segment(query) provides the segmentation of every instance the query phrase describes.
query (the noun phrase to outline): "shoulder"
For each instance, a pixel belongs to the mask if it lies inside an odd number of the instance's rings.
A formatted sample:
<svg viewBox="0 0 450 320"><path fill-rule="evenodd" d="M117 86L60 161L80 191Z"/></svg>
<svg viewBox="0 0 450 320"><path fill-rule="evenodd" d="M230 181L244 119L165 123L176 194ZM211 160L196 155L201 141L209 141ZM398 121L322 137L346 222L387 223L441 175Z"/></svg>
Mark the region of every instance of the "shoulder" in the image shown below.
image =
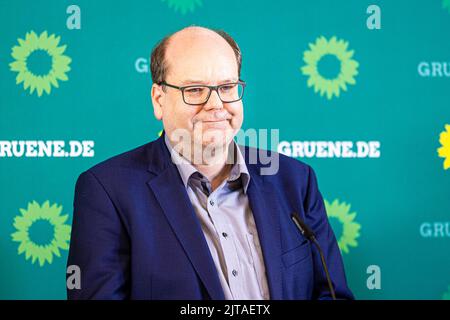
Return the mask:
<svg viewBox="0 0 450 320"><path fill-rule="evenodd" d="M312 167L304 162L288 156L273 151L267 152L265 156L259 158L258 164L249 164L251 177L264 182L263 184L268 191L278 195L280 203L289 204L289 208L285 212L290 212L292 208L300 212L310 212L310 204L314 204L321 199L318 183L315 172ZM265 174L261 168L265 166L272 167ZM256 152L260 152L262 149L256 149ZM265 149L261 152L264 156ZM269 165L267 162L271 162Z"/></svg>
<svg viewBox="0 0 450 320"><path fill-rule="evenodd" d="M245 157L247 165L252 168L252 171L256 174L261 175L267 181L275 182L282 181L286 183L293 183L297 184L307 183L309 180L311 175L315 174L311 166L302 161L274 151L267 150L249 147L244 147L240 146L241 150L245 153L244 157Z"/></svg>
<svg viewBox="0 0 450 320"><path fill-rule="evenodd" d="M272 152L259 149L246 148L247 152L251 152L261 153L256 164L248 164L249 171L252 179L263 182L263 186L270 192L278 195L280 203L288 203L290 207L303 212L308 211L299 208L307 208L309 204L315 201L320 194L315 173L311 166L302 161L287 156L273 151ZM291 209L286 209L287 213Z"/></svg>

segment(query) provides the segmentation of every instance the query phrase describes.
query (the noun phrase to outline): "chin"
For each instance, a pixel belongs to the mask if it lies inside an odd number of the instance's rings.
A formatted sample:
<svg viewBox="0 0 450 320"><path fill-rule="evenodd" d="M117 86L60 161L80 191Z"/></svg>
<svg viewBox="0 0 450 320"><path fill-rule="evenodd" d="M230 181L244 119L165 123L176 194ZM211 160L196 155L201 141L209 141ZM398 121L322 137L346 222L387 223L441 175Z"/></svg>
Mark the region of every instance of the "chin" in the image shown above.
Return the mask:
<svg viewBox="0 0 450 320"><path fill-rule="evenodd" d="M204 147L215 148L225 146L227 143L227 139L225 138L219 139L215 138L211 138L207 137L209 138L203 138L201 142L201 145Z"/></svg>
<svg viewBox="0 0 450 320"><path fill-rule="evenodd" d="M215 128L211 128L203 131L202 141L202 145L205 146L209 145L220 146L226 145L230 143L234 136L234 132L235 131L230 128L225 128L221 129Z"/></svg>

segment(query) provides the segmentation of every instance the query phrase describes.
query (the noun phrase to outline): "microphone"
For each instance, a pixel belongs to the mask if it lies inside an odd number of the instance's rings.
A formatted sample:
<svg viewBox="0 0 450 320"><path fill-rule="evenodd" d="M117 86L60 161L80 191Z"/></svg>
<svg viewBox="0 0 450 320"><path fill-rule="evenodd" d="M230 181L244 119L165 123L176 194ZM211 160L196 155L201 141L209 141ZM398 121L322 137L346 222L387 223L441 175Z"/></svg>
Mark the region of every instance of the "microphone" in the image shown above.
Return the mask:
<svg viewBox="0 0 450 320"><path fill-rule="evenodd" d="M294 222L294 223L300 232L315 245L319 252L322 263L322 266L325 272L328 284L329 290L331 294L333 300L336 300L335 292L332 284L324 256L321 248L315 237L315 235L313 231L299 218L297 213L293 212L291 216L291 217Z"/></svg>

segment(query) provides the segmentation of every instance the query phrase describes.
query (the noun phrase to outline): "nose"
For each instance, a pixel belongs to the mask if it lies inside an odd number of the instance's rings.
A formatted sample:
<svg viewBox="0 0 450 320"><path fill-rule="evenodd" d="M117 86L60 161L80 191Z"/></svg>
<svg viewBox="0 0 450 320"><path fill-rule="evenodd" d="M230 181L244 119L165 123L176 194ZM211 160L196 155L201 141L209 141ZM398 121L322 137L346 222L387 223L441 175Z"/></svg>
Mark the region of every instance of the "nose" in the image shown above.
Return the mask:
<svg viewBox="0 0 450 320"><path fill-rule="evenodd" d="M216 90L212 90L209 98L204 107L205 110L218 109L222 109L223 107L223 103L220 99L217 91Z"/></svg>

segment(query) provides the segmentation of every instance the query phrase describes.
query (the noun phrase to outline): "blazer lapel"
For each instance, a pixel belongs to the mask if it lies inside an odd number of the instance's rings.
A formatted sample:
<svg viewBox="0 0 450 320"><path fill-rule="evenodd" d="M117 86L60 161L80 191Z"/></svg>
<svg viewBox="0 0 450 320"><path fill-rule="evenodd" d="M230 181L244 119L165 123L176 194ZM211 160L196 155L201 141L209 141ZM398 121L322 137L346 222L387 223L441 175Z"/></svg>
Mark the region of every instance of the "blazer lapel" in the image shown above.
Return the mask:
<svg viewBox="0 0 450 320"><path fill-rule="evenodd" d="M164 145L164 135L158 139L149 153L149 158L153 160L148 169L157 175L147 183L157 199L173 230L183 247L196 271L212 299L219 300L225 300L224 295L216 269L202 230L176 167L171 160L170 154ZM279 200L276 196L277 192L271 184L264 181L264 177L260 175L258 165L249 164L246 158L246 162L251 178L247 193L257 228L264 259L271 299L276 300L282 299L282 271L280 222L278 216L281 209Z"/></svg>
<svg viewBox="0 0 450 320"><path fill-rule="evenodd" d="M164 145L163 135L156 143L160 145L153 152L152 158L155 157L159 163L159 168L155 168L154 162L150 167L149 170L158 175L146 183L155 195L174 232L182 245L188 257L212 299L219 300L224 300L225 298L210 251L187 193L177 170L176 166L172 163L169 152ZM164 164L164 169L160 164Z"/></svg>
<svg viewBox="0 0 450 320"><path fill-rule="evenodd" d="M259 239L261 244L265 265L270 293L270 299L275 300L282 299L282 275L281 246L280 223L278 217L280 211L282 210L279 205L279 200L275 196L277 192L270 184L264 182L264 177L259 174L257 166L247 164L251 177L249 186L247 191L250 205L252 210L258 232Z"/></svg>

